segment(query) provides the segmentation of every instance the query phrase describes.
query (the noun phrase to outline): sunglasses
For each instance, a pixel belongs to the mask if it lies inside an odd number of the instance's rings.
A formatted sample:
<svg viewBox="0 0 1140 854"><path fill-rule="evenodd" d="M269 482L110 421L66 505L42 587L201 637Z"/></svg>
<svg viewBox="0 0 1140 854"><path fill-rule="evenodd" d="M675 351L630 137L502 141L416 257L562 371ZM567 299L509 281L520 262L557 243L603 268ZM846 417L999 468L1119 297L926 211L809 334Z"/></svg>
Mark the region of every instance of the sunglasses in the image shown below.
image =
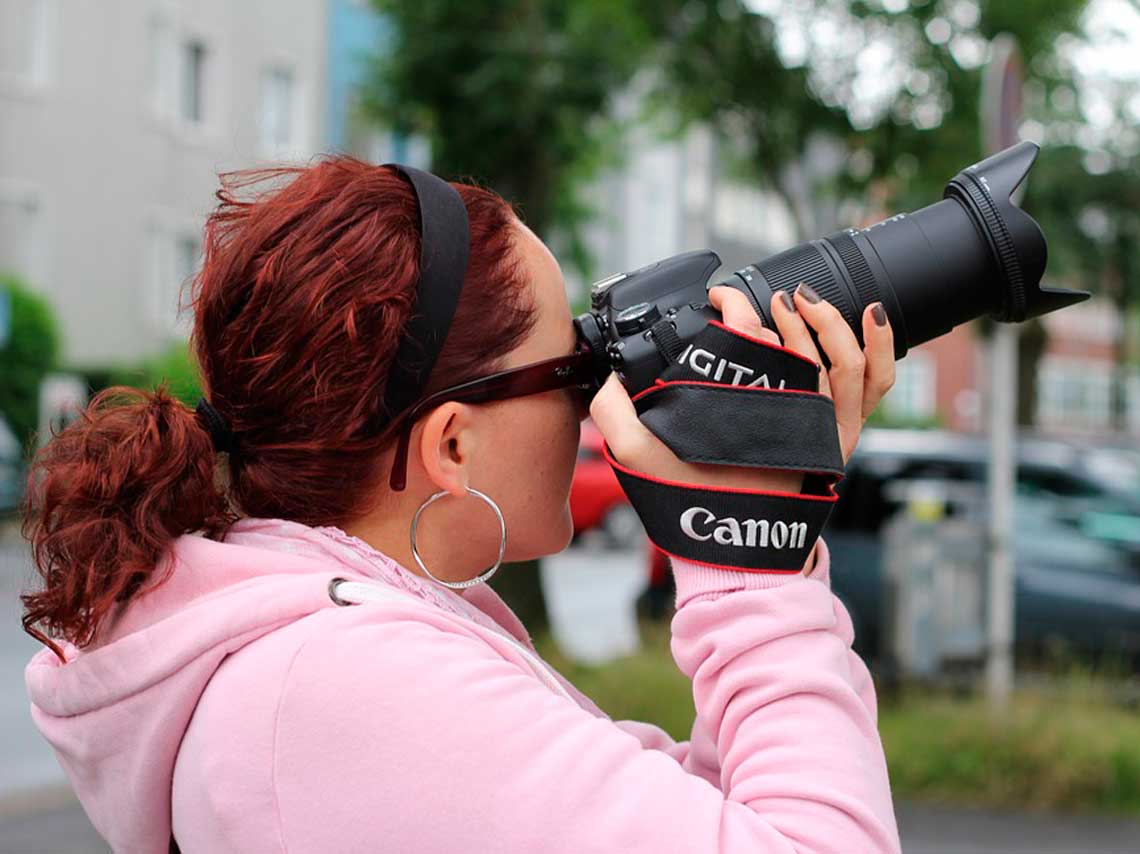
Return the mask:
<svg viewBox="0 0 1140 854"><path fill-rule="evenodd" d="M506 370L440 390L419 401L403 416L396 452L390 477L390 488L395 491L402 491L406 485L407 464L411 432L415 423L424 413L445 402L483 403L504 400L574 386L578 387L578 407L584 413L597 386L594 373L594 356L581 340L575 353Z"/></svg>

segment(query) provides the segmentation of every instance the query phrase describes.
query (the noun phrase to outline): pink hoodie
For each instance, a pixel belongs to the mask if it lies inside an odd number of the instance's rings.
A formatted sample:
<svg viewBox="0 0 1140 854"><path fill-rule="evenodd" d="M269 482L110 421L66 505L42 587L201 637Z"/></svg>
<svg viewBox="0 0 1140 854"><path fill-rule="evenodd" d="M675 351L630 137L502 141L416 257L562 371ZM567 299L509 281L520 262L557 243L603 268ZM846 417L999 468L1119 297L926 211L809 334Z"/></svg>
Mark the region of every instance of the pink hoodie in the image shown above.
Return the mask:
<svg viewBox="0 0 1140 854"><path fill-rule="evenodd" d="M670 650L691 681L697 714L690 741L677 743L649 723L612 720L538 657L522 624L486 584L458 594L419 577L336 527L315 528L279 519L243 519L221 543L186 534L173 543L174 571L166 583L131 603L98 644L81 652L69 647L64 665L48 650L39 651L25 670L34 721L53 746L93 824L118 852L167 852L172 830L184 854L239 852L581 852L898 852L899 846L869 673L851 649L851 621L828 587L828 551L821 541L812 577L730 572L675 560L678 599ZM339 586L338 597L375 600L339 607L328 595L334 576L360 583Z"/></svg>

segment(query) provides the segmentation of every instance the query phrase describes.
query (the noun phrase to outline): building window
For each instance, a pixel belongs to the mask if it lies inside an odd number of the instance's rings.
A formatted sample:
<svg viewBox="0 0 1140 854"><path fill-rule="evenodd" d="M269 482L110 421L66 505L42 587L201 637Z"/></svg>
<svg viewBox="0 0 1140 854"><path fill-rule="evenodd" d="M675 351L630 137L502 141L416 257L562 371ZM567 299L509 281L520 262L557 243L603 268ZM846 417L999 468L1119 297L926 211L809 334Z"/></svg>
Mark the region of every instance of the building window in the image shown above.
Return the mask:
<svg viewBox="0 0 1140 854"><path fill-rule="evenodd" d="M1037 378L1037 420L1043 426L1058 426L1096 428L1109 426L1110 416L1112 373L1109 363L1098 360L1047 356L1042 359Z"/></svg>
<svg viewBox="0 0 1140 854"><path fill-rule="evenodd" d="M49 0L0 0L0 77L38 84L44 82L47 76L49 28Z"/></svg>
<svg viewBox="0 0 1140 854"><path fill-rule="evenodd" d="M189 309L189 285L201 262L201 240L197 232L186 230L171 230L155 225L148 231L147 238L150 272L150 322L161 334L171 337L186 338L192 329L192 315ZM183 302L188 308L184 311L179 311Z"/></svg>
<svg viewBox="0 0 1140 854"><path fill-rule="evenodd" d="M200 40L192 39L185 42L182 47L182 62L181 117L188 122L198 124L204 122L204 89L206 77L207 48Z"/></svg>
<svg viewBox="0 0 1140 854"><path fill-rule="evenodd" d="M155 115L164 118L172 118L175 114L173 93L177 90L178 60L174 31L168 21L160 18L154 18L148 23L150 48L149 68L147 77L150 88L150 102Z"/></svg>
<svg viewBox="0 0 1140 854"><path fill-rule="evenodd" d="M926 419L934 416L936 411L936 364L932 354L918 350L911 350L906 357L897 363L895 383L883 399L882 407L885 414L904 419Z"/></svg>
<svg viewBox="0 0 1140 854"><path fill-rule="evenodd" d="M295 89L293 73L287 69L276 68L263 71L260 83L260 132L262 153L267 157L276 158L286 157L296 149L295 118Z"/></svg>
<svg viewBox="0 0 1140 854"><path fill-rule="evenodd" d="M149 97L153 114L163 120L196 126L208 125L214 110L213 85L213 56L206 40L199 35L183 33L176 24L162 15L155 15L148 23L149 52L148 73Z"/></svg>
<svg viewBox="0 0 1140 854"><path fill-rule="evenodd" d="M0 273L12 273L31 283L35 283L39 277L37 252L39 231L39 206L34 196L26 193L6 193L0 190Z"/></svg>
<svg viewBox="0 0 1140 854"><path fill-rule="evenodd" d="M1125 381L1125 419L1127 427L1133 434L1140 435L1140 371L1136 372L1130 372Z"/></svg>

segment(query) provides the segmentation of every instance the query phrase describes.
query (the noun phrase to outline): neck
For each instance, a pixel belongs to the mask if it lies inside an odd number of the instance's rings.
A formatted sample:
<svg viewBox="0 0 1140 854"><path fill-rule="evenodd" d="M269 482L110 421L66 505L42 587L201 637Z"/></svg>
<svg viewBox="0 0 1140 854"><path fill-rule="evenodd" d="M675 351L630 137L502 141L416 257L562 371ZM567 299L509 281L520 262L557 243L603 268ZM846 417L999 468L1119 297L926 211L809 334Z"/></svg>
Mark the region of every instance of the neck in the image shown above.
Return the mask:
<svg viewBox="0 0 1140 854"><path fill-rule="evenodd" d="M469 503L449 496L435 503L422 514L417 530L417 548L421 558L437 579L451 582L469 579L486 569L491 563L481 559L489 549L465 532L472 531L472 523L486 520L467 518L472 510ZM388 495L382 506L342 527L345 532L360 539L398 563L410 572L426 578L413 557L411 542L411 519L427 496L404 497L409 493L402 493L398 496ZM498 539L496 535L494 547L497 553ZM475 526L477 535L483 529Z"/></svg>

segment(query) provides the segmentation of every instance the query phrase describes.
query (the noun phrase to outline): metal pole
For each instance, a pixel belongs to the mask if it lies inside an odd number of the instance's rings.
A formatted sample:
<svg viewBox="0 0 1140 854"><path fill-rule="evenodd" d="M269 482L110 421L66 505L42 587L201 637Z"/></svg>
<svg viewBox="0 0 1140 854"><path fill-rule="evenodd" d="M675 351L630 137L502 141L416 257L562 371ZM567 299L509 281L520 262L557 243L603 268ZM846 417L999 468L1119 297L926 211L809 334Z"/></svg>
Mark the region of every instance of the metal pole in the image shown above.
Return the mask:
<svg viewBox="0 0 1140 854"><path fill-rule="evenodd" d="M1013 526L1016 474L1015 452L1018 344L1019 326L998 323L991 337L989 368L990 374L989 410L991 450L988 478L989 513L986 688L988 702L993 710L1000 711L1008 706L1014 680L1013 655L1015 596L1014 559L1011 538ZM992 56L983 76L981 111L984 145L991 153L1016 143L1018 135L1017 126L1021 118L1022 67L1017 42L1010 34L999 34L992 42Z"/></svg>
<svg viewBox="0 0 1140 854"><path fill-rule="evenodd" d="M989 561L987 621L988 651L986 666L986 693L991 708L1001 710L1007 707L1013 687L1014 590L1015 586L1011 532L1013 528L1013 506L1016 477L1015 447L1018 349L1017 345L1019 326L1012 324L997 324L991 339L990 358L990 420L991 454L988 478L989 508Z"/></svg>

